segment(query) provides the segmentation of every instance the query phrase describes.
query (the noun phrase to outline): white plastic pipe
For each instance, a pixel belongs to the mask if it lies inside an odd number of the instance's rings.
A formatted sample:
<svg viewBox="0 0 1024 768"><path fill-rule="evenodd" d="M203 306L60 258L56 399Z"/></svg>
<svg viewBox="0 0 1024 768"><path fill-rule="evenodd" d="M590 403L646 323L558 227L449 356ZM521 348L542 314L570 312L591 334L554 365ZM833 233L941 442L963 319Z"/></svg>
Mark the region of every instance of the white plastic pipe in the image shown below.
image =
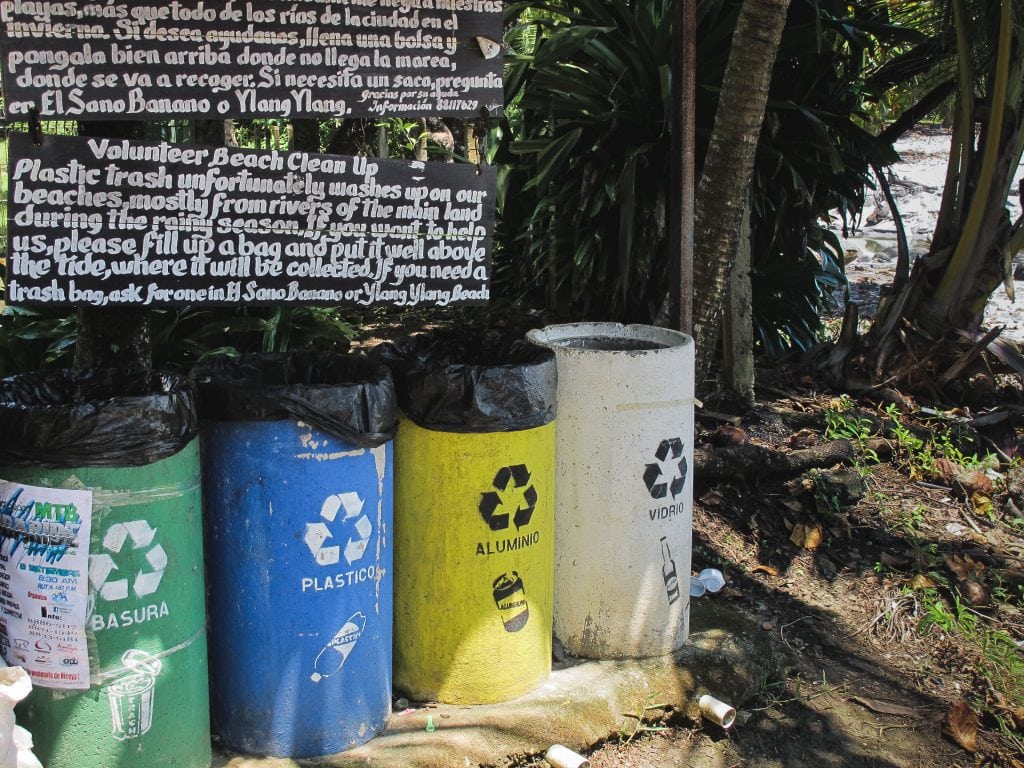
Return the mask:
<svg viewBox="0 0 1024 768"><path fill-rule="evenodd" d="M706 694L701 696L698 703L702 716L725 729L730 728L734 722L736 717L736 712L734 708L728 704L712 696Z"/></svg>
<svg viewBox="0 0 1024 768"><path fill-rule="evenodd" d="M560 744L555 744L550 747L545 755L546 761L554 768L590 768L590 762L587 758Z"/></svg>

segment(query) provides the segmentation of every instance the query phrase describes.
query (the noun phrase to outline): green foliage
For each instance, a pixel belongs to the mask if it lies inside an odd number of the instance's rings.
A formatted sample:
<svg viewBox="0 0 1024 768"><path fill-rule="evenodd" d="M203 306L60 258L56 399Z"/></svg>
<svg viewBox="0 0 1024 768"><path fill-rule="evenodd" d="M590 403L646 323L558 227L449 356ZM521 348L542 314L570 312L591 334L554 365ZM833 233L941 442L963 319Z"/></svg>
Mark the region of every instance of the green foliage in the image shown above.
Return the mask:
<svg viewBox="0 0 1024 768"><path fill-rule="evenodd" d="M856 444L860 461L859 468L863 469L865 461L876 464L880 461L877 453L867 445L867 441L876 435L875 427L870 419L853 413L853 401L846 395L842 395L825 409L826 428L824 434L827 439L848 439Z"/></svg>
<svg viewBox="0 0 1024 768"><path fill-rule="evenodd" d="M355 331L336 308L302 307L281 307L237 308L202 308L190 307L154 310L152 317L154 368L185 371L208 357L222 354L235 355L251 352L284 352L305 349L345 352Z"/></svg>
<svg viewBox="0 0 1024 768"><path fill-rule="evenodd" d="M988 625L986 616L970 608L962 602L958 593L953 593L951 605L946 603L935 589L926 589L923 595L924 612L919 625L919 630L922 634L937 630L949 635L957 635L968 641L977 651L980 657L978 668L993 690L1001 694L1017 706L1024 706L1024 659L1014 638L1005 631Z"/></svg>
<svg viewBox="0 0 1024 768"><path fill-rule="evenodd" d="M837 211L844 224L862 209L865 186L873 186L872 165L881 166L896 160L893 150L865 129L864 61L880 40L900 39L903 32L880 16L873 2L847 3L839 0L793 1L781 42L752 180L754 323L762 350L777 355L791 348L806 349L822 339L821 313L835 291L846 286L841 242L831 230L830 212Z"/></svg>
<svg viewBox="0 0 1024 768"><path fill-rule="evenodd" d="M963 433L956 421L951 424L941 419L933 420L935 426L930 435L920 436L910 429L905 422L904 417L896 405L890 404L883 411L887 419L886 432L895 442L894 460L901 462L903 467L907 469L912 479L919 479L934 473L938 459L946 459L964 469L983 469L998 467L1000 463L998 456L988 450L980 451L973 433Z"/></svg>
<svg viewBox="0 0 1024 768"><path fill-rule="evenodd" d="M671 280L667 244L672 164L672 54L676 5L665 0L549 0L510 7L506 80L507 119L500 128L500 240L505 251L496 264L496 279L516 292L569 316L651 321L661 304ZM755 325L762 350L776 354L820 341L822 303L845 285L840 242L828 230L827 215L837 209L845 220L860 210L872 163L882 165L894 159L891 148L864 130L863 63L876 40L897 40L902 33L875 10L874 0L851 4L837 0L794 0L783 38L757 157L752 190ZM699 169L714 114L739 4L724 0L704 0L698 4L697 160Z"/></svg>
<svg viewBox="0 0 1024 768"><path fill-rule="evenodd" d="M41 368L69 366L72 359L76 329L74 313L66 308L52 309L4 307L0 312L0 378Z"/></svg>
<svg viewBox="0 0 1024 768"><path fill-rule="evenodd" d="M508 135L497 161L503 163L499 193L507 260L497 275L515 290L525 291L543 282L548 286L547 304L577 316L641 320L651 318L651 302L660 298L659 287L665 285L671 98L670 67L674 4L668 0L585 0L576 3L555 0L511 7L506 101L514 106L515 139Z"/></svg>

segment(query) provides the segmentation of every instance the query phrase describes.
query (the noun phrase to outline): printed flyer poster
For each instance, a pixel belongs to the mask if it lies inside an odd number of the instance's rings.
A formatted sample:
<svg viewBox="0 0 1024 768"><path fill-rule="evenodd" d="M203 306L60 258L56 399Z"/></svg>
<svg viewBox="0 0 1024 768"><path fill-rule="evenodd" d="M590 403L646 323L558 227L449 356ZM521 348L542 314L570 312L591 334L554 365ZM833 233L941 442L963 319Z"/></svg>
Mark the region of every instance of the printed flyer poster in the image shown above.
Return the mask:
<svg viewBox="0 0 1024 768"><path fill-rule="evenodd" d="M23 667L30 674L33 684L50 688L87 689L91 683L85 629L88 604L88 562L93 492L35 487L0 480L0 650L8 664Z"/></svg>

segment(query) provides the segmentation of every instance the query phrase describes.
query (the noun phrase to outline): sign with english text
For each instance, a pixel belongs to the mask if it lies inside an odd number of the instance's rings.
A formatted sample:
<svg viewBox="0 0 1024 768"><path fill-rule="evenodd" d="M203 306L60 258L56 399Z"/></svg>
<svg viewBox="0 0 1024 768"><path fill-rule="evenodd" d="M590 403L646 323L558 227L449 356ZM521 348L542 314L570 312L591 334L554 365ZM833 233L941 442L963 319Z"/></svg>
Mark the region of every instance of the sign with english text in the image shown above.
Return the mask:
<svg viewBox="0 0 1024 768"><path fill-rule="evenodd" d="M103 138L42 136L38 146L24 133L9 138L9 237L7 302L13 305L62 304L97 306L251 305L435 305L486 303L489 298L490 258L496 182L494 168L303 153L149 143Z"/></svg>

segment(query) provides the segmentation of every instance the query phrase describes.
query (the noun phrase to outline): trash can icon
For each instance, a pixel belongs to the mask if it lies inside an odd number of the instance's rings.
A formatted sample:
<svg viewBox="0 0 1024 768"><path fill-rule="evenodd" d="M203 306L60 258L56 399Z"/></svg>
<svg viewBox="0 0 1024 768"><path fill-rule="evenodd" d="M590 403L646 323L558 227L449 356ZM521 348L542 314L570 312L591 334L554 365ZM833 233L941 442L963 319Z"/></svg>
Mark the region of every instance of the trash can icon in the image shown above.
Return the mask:
<svg viewBox="0 0 1024 768"><path fill-rule="evenodd" d="M125 741L138 738L148 732L152 727L155 685L163 665L160 659L139 649L129 649L122 656L122 663L128 672L110 684L107 690L113 727L112 734L116 740Z"/></svg>

